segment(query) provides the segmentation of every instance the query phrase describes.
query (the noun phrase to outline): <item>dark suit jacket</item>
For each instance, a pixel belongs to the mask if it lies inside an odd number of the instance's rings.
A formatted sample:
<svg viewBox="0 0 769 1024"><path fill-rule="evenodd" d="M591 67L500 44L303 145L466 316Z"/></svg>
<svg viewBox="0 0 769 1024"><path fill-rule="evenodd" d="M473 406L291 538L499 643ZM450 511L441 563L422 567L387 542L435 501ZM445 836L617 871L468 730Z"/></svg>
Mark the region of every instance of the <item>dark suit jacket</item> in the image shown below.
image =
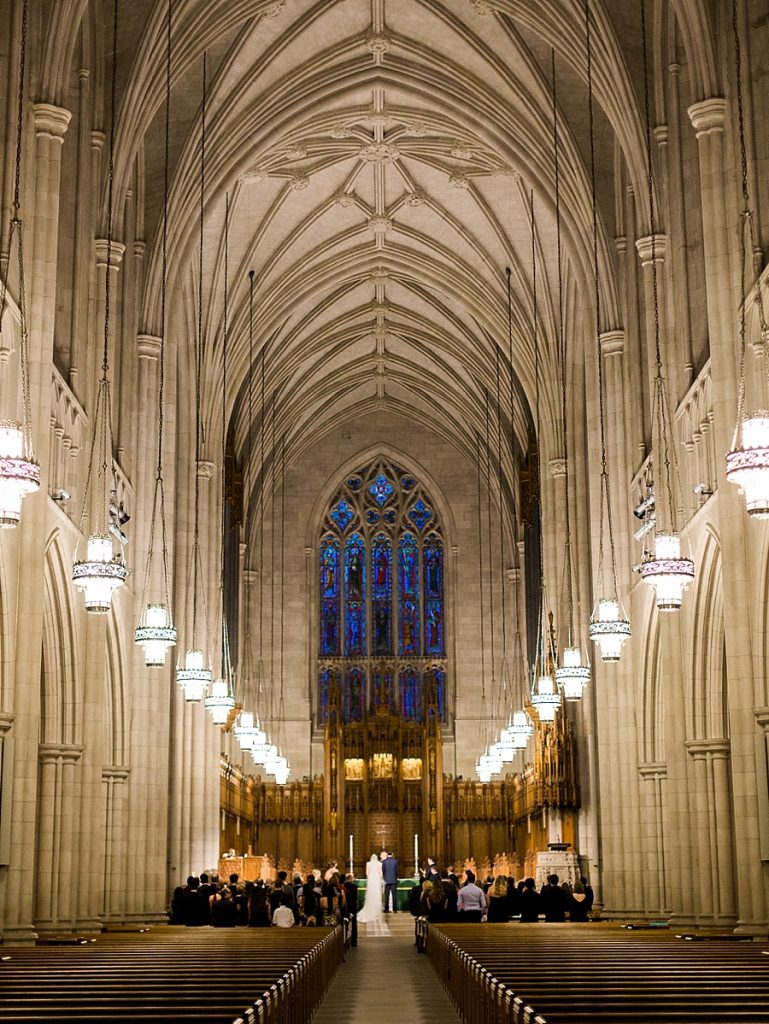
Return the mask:
<svg viewBox="0 0 769 1024"><path fill-rule="evenodd" d="M397 859L393 857L387 857L382 863L383 879L386 884L396 884L399 877L399 867Z"/></svg>

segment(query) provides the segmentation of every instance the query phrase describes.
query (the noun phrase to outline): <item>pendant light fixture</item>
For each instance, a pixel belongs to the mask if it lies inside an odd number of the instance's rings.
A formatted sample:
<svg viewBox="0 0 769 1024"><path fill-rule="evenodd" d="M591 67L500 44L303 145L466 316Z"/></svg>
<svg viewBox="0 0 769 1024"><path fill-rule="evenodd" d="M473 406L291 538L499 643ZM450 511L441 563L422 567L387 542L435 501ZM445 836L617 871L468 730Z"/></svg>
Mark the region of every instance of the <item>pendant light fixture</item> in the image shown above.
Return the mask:
<svg viewBox="0 0 769 1024"><path fill-rule="evenodd" d="M591 639L599 647L602 662L619 661L623 644L631 636L630 624L619 597L618 592L610 486L607 467L603 364L601 337L601 312L598 252L598 222L596 181L592 71L591 21L589 0L585 0L585 11L591 184L593 273L596 340L596 350L600 440L599 505L599 533L597 587L599 596L590 619L588 632ZM607 568L605 557L607 542L609 550L609 564Z"/></svg>
<svg viewBox="0 0 769 1024"><path fill-rule="evenodd" d="M75 549L72 576L74 585L83 591L86 611L95 614L105 614L109 612L113 595L124 583L128 575L121 544L116 552L110 527L110 496L117 488L114 472L111 391L109 372L109 350L113 233L114 153L116 107L118 0L113 1L113 55L111 81L111 114L108 165L107 244L105 276L105 313L103 339L102 372L98 388L93 423L93 433L80 524L82 533L90 501L93 529L88 536L84 560L78 558L79 541Z"/></svg>
<svg viewBox="0 0 769 1024"><path fill-rule="evenodd" d="M2 273L2 288L0 296L0 334L7 309L7 290L13 241L15 236L18 261L19 357L19 373L21 388L21 423L14 419L0 419L0 528L15 528L20 520L23 497L40 489L40 469L34 458L31 437L32 426L29 369L29 343L26 307L22 221L20 212L21 174L24 128L26 46L28 9L27 0L23 0L19 60L18 107L16 131L16 150L13 207L10 220L5 266Z"/></svg>
<svg viewBox="0 0 769 1024"><path fill-rule="evenodd" d="M666 386L662 367L656 250L656 222L652 155L650 98L645 7L645 0L640 0L641 32L643 53L647 179L651 249L651 271L653 295L655 356L656 370L653 384L652 457L657 469L657 498L654 555L644 558L639 567L640 576L654 589L657 608L661 611L677 611L681 608L683 592L694 579L694 563L690 558L682 557L681 540L676 527L674 484L678 482L678 466Z"/></svg>
<svg viewBox="0 0 769 1024"><path fill-rule="evenodd" d="M481 689L481 706L483 718L482 730L485 741L483 751L475 765L475 770L480 781L485 783L490 781L495 772L501 768L501 760L497 767L495 758L489 758L489 731L490 719L487 713L486 690L486 652L485 629L484 572L483 508L482 499L482 467L483 451L481 433L476 431L477 471L477 506L478 512L477 523L478 529L477 534L479 559L478 570L480 617Z"/></svg>
<svg viewBox="0 0 769 1024"><path fill-rule="evenodd" d="M221 505L220 609L221 619L221 676L214 681L204 703L205 708L211 714L213 723L217 725L225 725L235 705L233 686L233 674L226 616L225 599L226 485L227 400L228 311L229 233L229 193L225 197L224 236L224 264L222 362L222 411L221 478L222 482Z"/></svg>
<svg viewBox="0 0 769 1024"><path fill-rule="evenodd" d="M161 667L165 665L167 649L176 644L177 636L171 610L163 469L165 357L167 326L167 275L168 194L169 189L172 14L172 0L167 1L167 40L165 78L165 113L164 180L162 223L161 331L159 355L158 420L158 438L157 461L149 541L145 573L141 618L134 634L135 642L144 649L145 665L149 667ZM161 601L150 602L150 593L157 588L153 576L155 534L158 524L160 529L162 582Z"/></svg>
<svg viewBox="0 0 769 1024"><path fill-rule="evenodd" d="M540 583L539 592L539 621L537 641L537 654L532 674L531 703L537 713L540 723L552 723L561 704L561 696L554 679L554 671L557 659L551 631L546 632L545 625L546 592L543 543L542 538L542 500L541 473L538 468L538 511L537 532L539 552ZM533 314L532 336L535 359L535 425L538 467L541 457L540 372L538 319L538 291L536 245L536 228L533 190L529 195L529 214L530 218Z"/></svg>
<svg viewBox="0 0 769 1024"><path fill-rule="evenodd" d="M754 518L769 518L769 412L759 409L746 416L746 358L747 350L746 323L749 283L747 279L747 250L753 261L753 281L759 318L760 348L754 344L754 353L760 356L762 374L758 374L764 389L769 378L769 329L766 322L760 278L760 248L756 237L755 216L750 201L744 119L741 49L736 0L732 0L732 24L734 43L736 90L741 166L743 208L740 217L740 286L743 292L740 307L740 370L737 417L731 451L726 455L726 479L740 487L745 499L747 515ZM768 405L764 391L764 407Z"/></svg>
<svg viewBox="0 0 769 1024"><path fill-rule="evenodd" d="M287 739L285 725L284 680L285 633L285 459L286 437L284 432L281 441L280 471L281 489L281 525L280 534L281 538L280 553L281 576L280 605L280 659L279 663L280 683L278 717L276 733L278 744L278 755L269 767L278 785L286 785L290 772L290 766L287 758L283 755L281 743L285 744Z"/></svg>
<svg viewBox="0 0 769 1024"><path fill-rule="evenodd" d="M504 732L510 737L516 749L524 751L534 730L527 708L529 698L528 669L521 633L520 597L521 567L519 562L514 583L514 607L515 629L513 644L513 705L515 709ZM506 269L506 283L508 340L510 407L510 450L511 466L515 467L515 385L513 373L513 330L511 269L508 265ZM511 493L513 522L511 532L514 541L516 535L515 498Z"/></svg>
<svg viewBox="0 0 769 1024"><path fill-rule="evenodd" d="M272 745L264 729L259 726L258 712L264 709L264 665L263 656L264 634L264 532L267 498L267 492L265 466L265 454L267 407L266 400L266 346L263 344L260 363L260 404L261 412L260 435L260 476L258 521L260 533L259 548L259 641L255 675L256 724L258 728L258 733L253 742L251 751L255 767L264 766Z"/></svg>
<svg viewBox="0 0 769 1024"><path fill-rule="evenodd" d="M183 665L177 666L176 681L182 687L187 703L200 703L212 682L212 673L207 663L204 652L199 645L198 628L198 603L200 594L203 605L204 622L207 623L207 607L205 597L205 575L202 570L199 529L201 430L201 381L203 342L203 299L205 200L207 68L207 54L204 50L202 61L202 91L200 159L199 244L197 329L195 359L195 448L194 481L194 519L191 574L192 592L192 624L191 647L187 649Z"/></svg>
<svg viewBox="0 0 769 1024"><path fill-rule="evenodd" d="M573 573L569 492L569 472L570 466L568 442L567 401L567 357L564 326L560 194L559 141L557 107L557 86L555 60L555 51L551 50L553 118L553 134L558 291L558 332L562 437L564 466L563 482L564 490L565 540L564 585L566 591L567 625L567 643L562 652L561 663L555 670L556 681L566 701L572 702L579 701L590 678L590 667L583 663L581 648L574 629Z"/></svg>

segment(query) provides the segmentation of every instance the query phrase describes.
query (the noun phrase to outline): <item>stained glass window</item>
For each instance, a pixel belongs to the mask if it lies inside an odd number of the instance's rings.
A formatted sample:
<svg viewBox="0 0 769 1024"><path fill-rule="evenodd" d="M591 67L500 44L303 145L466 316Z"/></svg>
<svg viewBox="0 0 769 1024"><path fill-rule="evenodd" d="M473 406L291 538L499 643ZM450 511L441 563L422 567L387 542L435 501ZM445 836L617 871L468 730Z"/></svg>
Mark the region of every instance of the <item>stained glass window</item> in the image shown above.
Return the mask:
<svg viewBox="0 0 769 1024"><path fill-rule="evenodd" d="M339 580L340 550L337 539L327 537L322 540L320 562L320 594L321 598L320 617L320 656L335 656L339 654L340 589Z"/></svg>
<svg viewBox="0 0 769 1024"><path fill-rule="evenodd" d="M363 717L365 682L365 673L363 669L356 666L347 671L345 682L343 709L343 717L345 722L361 721Z"/></svg>
<svg viewBox="0 0 769 1024"><path fill-rule="evenodd" d="M325 509L319 551L318 721L326 721L329 684L337 665L342 715L349 721L361 720L366 708L388 706L413 721L422 720L428 681L434 686L440 717L447 721L446 684L445 544L439 513L432 498L413 474L386 460L380 458L346 475ZM339 659L330 667L327 659Z"/></svg>
<svg viewBox="0 0 769 1024"><path fill-rule="evenodd" d="M349 537L345 545L345 638L345 656L366 656L366 573L365 550L362 537L356 532Z"/></svg>
<svg viewBox="0 0 769 1024"><path fill-rule="evenodd" d="M423 716L423 709L421 675L415 668L410 668L400 671L400 707L403 718L413 721L421 721Z"/></svg>
<svg viewBox="0 0 769 1024"><path fill-rule="evenodd" d="M423 547L423 567L425 610L425 653L430 656L445 656L443 608L444 604L443 591L443 543L437 536L431 536L425 540Z"/></svg>

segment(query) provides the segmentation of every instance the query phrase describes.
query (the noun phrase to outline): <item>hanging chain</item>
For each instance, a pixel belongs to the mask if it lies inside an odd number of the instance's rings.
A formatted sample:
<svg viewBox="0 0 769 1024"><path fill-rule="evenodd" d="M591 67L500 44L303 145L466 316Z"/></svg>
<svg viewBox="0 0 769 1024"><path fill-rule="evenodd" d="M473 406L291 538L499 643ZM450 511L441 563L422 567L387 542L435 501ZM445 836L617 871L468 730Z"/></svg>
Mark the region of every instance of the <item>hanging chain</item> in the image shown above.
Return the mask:
<svg viewBox="0 0 769 1024"><path fill-rule="evenodd" d="M284 625L285 617L284 613L285 599L285 456L286 436L284 431L281 441L281 535L280 550L281 572L280 601L280 703L278 727L278 732L282 724L284 692Z"/></svg>
<svg viewBox="0 0 769 1024"><path fill-rule="evenodd" d="M503 512L502 434L501 382L500 378L501 362L500 347L498 343L495 347L496 393L496 409L497 431L496 445L497 451L497 469L499 538L501 599L502 667L500 674L500 681L501 687L506 685L505 675L507 663L506 618L507 620L506 605L505 568L506 564Z"/></svg>
<svg viewBox="0 0 769 1024"><path fill-rule="evenodd" d="M485 658L485 630L484 597L483 550L483 537L482 494L481 480L482 472L481 464L482 456L482 441L480 432L476 431L477 445L477 497L478 519L478 542L479 564L478 573L480 605L481 649L481 703L485 714L485 702L486 698L485 683L486 679Z"/></svg>
<svg viewBox="0 0 769 1024"><path fill-rule="evenodd" d="M272 495L271 516L271 602L270 629L270 675L271 679L270 696L270 718L274 721L275 637L275 598L276 576L275 568L276 538L277 527L276 518L277 504L276 499L276 473L277 469L276 446L276 404L277 398L276 391L273 389L271 411L271 446L272 452L271 491Z"/></svg>
<svg viewBox="0 0 769 1024"><path fill-rule="evenodd" d="M245 497L244 510L250 506L251 492L253 485L253 460L254 456L253 447L253 313L254 273L253 269L248 273L249 285L249 306L248 383L248 458L247 471L244 475L245 479L244 490ZM246 624L244 647L244 658L247 668L246 677L250 678L253 671L253 662L251 646L251 612L252 600L251 596L252 584L249 580L246 592L245 612Z"/></svg>
<svg viewBox="0 0 769 1024"><path fill-rule="evenodd" d="M574 618L573 609L571 531L570 524L569 493L569 459L567 417L567 366L564 324L560 186L559 142L557 106L557 87L555 51L551 48L553 136L557 264L558 296L558 346L559 350L562 445L564 465L565 531L565 550L564 573L567 595L567 610L568 614L567 631L569 644L571 644Z"/></svg>
<svg viewBox="0 0 769 1024"><path fill-rule="evenodd" d="M229 277L229 193L225 193L224 239L223 310L222 373L222 407L221 428L222 432L221 447L222 471L221 547L220 558L220 590L222 629L222 661L224 678L228 678L224 671L225 660L228 656L227 632L225 608L225 553L226 531L226 454L227 432L227 378Z"/></svg>
<svg viewBox="0 0 769 1024"><path fill-rule="evenodd" d="M195 438L194 497L195 505L194 516L193 553L193 611L192 648L197 650L197 628L199 564L200 560L199 521L200 488L199 469L201 450L201 384L203 340L204 235L205 217L205 149L207 73L207 51L204 50L202 64L202 96L201 119L200 162L199 231L198 292L198 311L195 362Z"/></svg>
<svg viewBox="0 0 769 1024"><path fill-rule="evenodd" d="M263 655L264 610L264 537L266 502L265 457L266 412L265 399L265 349L263 345L261 355L261 401L260 444L261 448L260 457L260 490L259 513L260 542L259 559L260 600L259 621L259 663L260 673L259 686L261 690L263 684L261 668Z"/></svg>
<svg viewBox="0 0 769 1024"><path fill-rule="evenodd" d="M490 426L490 398L488 389L484 388L485 396L485 478L487 497L487 534L486 538L487 548L490 624L491 684L492 688L491 699L493 708L494 702L496 679L495 621L495 605L492 566L493 562L492 547L492 517Z"/></svg>
<svg viewBox="0 0 769 1024"><path fill-rule="evenodd" d="M167 19L167 40L165 93L166 107L164 168L164 189L163 212L161 305L161 337L159 359L158 422L158 456L156 476L160 499L160 518L165 604L170 617L171 602L170 595L169 566L163 473L164 415L165 385L165 363L167 320L166 302L167 294L167 256L170 131L172 41L172 8L173 0L168 0Z"/></svg>
<svg viewBox="0 0 769 1024"><path fill-rule="evenodd" d="M509 382L510 412L510 453L512 470L511 487L512 497L511 520L511 535L519 577L514 586L514 603L515 625L514 643L515 675L516 691L520 691L522 702L525 698L525 687L520 686L520 672L524 662L523 647L520 626L520 602L519 593L521 568L516 541L517 529L516 504L516 495L514 491L515 475L515 392L513 370L513 324L512 307L511 268L507 265L506 270L507 321L508 327L508 354L510 371Z"/></svg>

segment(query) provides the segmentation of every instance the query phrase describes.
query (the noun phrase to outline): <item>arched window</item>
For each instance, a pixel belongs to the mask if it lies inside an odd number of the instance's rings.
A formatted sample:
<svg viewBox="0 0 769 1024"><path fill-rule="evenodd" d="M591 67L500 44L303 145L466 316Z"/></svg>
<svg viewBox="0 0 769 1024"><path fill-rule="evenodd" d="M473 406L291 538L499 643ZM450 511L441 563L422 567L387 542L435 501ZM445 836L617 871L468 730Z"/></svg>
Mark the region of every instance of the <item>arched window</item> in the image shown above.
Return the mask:
<svg viewBox="0 0 769 1024"><path fill-rule="evenodd" d="M343 719L360 721L365 711L384 704L410 720L422 721L426 696L431 694L441 718L446 720L446 653L444 591L444 540L439 516L428 493L413 476L389 462L379 459L347 477L325 510L319 542L318 720L325 722L331 680L338 682Z"/></svg>

